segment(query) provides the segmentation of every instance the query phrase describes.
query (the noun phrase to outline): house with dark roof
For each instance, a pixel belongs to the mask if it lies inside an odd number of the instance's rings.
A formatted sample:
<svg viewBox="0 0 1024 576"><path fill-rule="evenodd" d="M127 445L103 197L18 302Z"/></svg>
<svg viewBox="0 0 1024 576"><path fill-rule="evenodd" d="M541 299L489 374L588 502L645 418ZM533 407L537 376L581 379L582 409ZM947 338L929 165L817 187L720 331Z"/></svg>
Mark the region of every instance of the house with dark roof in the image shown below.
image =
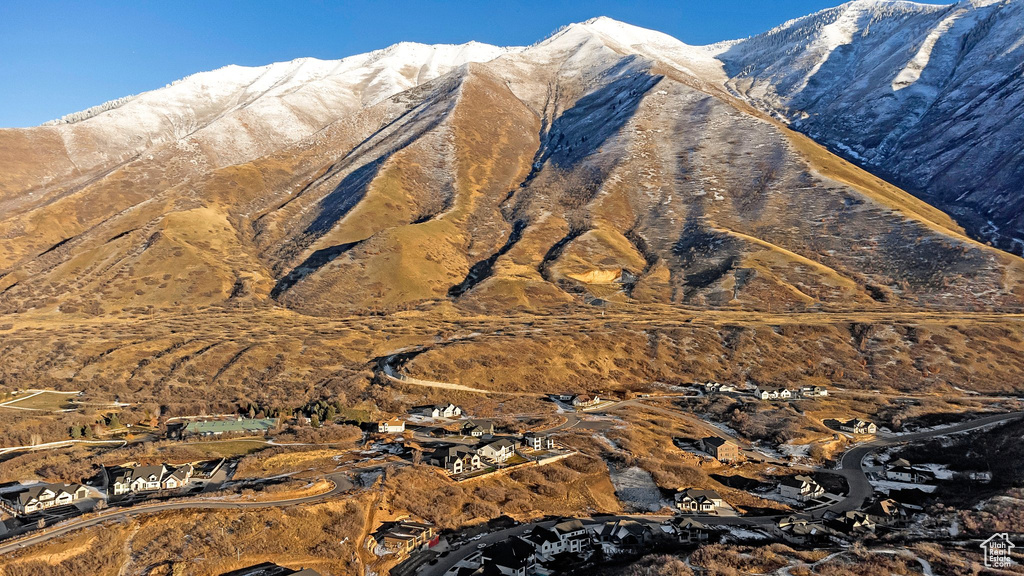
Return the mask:
<svg viewBox="0 0 1024 576"><path fill-rule="evenodd" d="M536 526L524 539L534 545L537 555L542 558L549 558L559 553L564 552L564 547L558 534L552 530L541 526Z"/></svg>
<svg viewBox="0 0 1024 576"><path fill-rule="evenodd" d="M432 418L456 418L462 415L462 409L451 403L441 404L417 406L412 409L411 413Z"/></svg>
<svg viewBox="0 0 1024 576"><path fill-rule="evenodd" d="M706 525L690 517L681 517L673 520L672 524L677 536L681 542L688 543L696 543L705 541L709 538L710 530Z"/></svg>
<svg viewBox="0 0 1024 576"><path fill-rule="evenodd" d="M503 463L512 457L515 452L515 445L509 439L501 438L484 444L477 448L477 453L483 458L497 464Z"/></svg>
<svg viewBox="0 0 1024 576"><path fill-rule="evenodd" d="M462 434L466 436L478 437L490 436L494 434L494 427L491 421L467 420L463 425L462 430Z"/></svg>
<svg viewBox="0 0 1024 576"><path fill-rule="evenodd" d="M713 490L699 490L690 488L679 492L675 496L675 501L678 507L683 513L698 514L717 514L719 509L723 507L724 502L720 494Z"/></svg>
<svg viewBox="0 0 1024 576"><path fill-rule="evenodd" d="M812 386L802 386L800 390L800 395L807 398L822 397L828 396L828 391L825 387L819 386Z"/></svg>
<svg viewBox="0 0 1024 576"><path fill-rule="evenodd" d="M733 462L739 460L739 448L735 443L720 437L705 437L700 442L700 446L702 450L721 462Z"/></svg>
<svg viewBox="0 0 1024 576"><path fill-rule="evenodd" d="M374 550L380 545L387 553L407 554L426 544L433 545L436 536L432 523L404 520L386 524L367 540L367 548Z"/></svg>
<svg viewBox="0 0 1024 576"><path fill-rule="evenodd" d="M864 512L856 511L849 511L825 521L825 526L832 531L831 536L833 540L840 542L860 537L875 531L876 523L874 519Z"/></svg>
<svg viewBox="0 0 1024 576"><path fill-rule="evenodd" d="M579 408L585 408L594 406L600 403L600 397L596 395L581 394L576 396L572 400L572 406Z"/></svg>
<svg viewBox="0 0 1024 576"><path fill-rule="evenodd" d="M606 522L597 532L597 537L605 552L612 555L626 553L633 553L642 549L653 536L653 531L649 525L628 519L620 519L614 521Z"/></svg>
<svg viewBox="0 0 1024 576"><path fill-rule="evenodd" d="M840 423L840 430L854 434L875 434L877 430L877 427L874 423L857 418L854 418Z"/></svg>
<svg viewBox="0 0 1024 576"><path fill-rule="evenodd" d="M167 472L166 465L161 464L157 465L116 467L106 469L108 480L108 489L112 495L117 496L132 493L139 493L160 490L163 486L163 479Z"/></svg>
<svg viewBox="0 0 1024 576"><path fill-rule="evenodd" d="M901 458L887 464L885 471L885 478L894 481L910 483L925 483L935 481L935 474L930 470L914 466L905 459Z"/></svg>
<svg viewBox="0 0 1024 576"><path fill-rule="evenodd" d="M791 477L786 477L781 480L779 488L782 496L792 498L804 502L818 498L824 495L825 491L813 478L805 475L799 475Z"/></svg>
<svg viewBox="0 0 1024 576"><path fill-rule="evenodd" d="M876 524L887 525L902 525L907 521L908 517L907 509L897 501L891 498L884 498L875 502L865 510L865 511Z"/></svg>
<svg viewBox="0 0 1024 576"><path fill-rule="evenodd" d="M519 537L514 537L509 539L489 545L483 549L481 557L483 566L488 567L505 576L525 576L532 573L537 564L536 550L533 544Z"/></svg>
<svg viewBox="0 0 1024 576"><path fill-rule="evenodd" d="M119 496L131 493L142 493L163 490L173 490L183 488L192 480L195 470L191 464L185 464L178 466L163 464L142 466L123 466L106 468L107 488L110 494L114 496Z"/></svg>
<svg viewBox="0 0 1024 576"><path fill-rule="evenodd" d="M823 542L831 541L831 531L823 526L820 521L813 521L801 516L788 516L779 520L776 526L777 532L785 541L796 544L809 544Z"/></svg>
<svg viewBox="0 0 1024 576"><path fill-rule="evenodd" d="M474 449L461 445L454 445L454 446L438 448L429 456L428 461L431 465L437 466L443 468L451 474L458 474L478 470L484 467L480 455Z"/></svg>
<svg viewBox="0 0 1024 576"><path fill-rule="evenodd" d="M532 432L527 432L523 437L522 442L525 447L536 450L549 450L555 447L554 439L550 435Z"/></svg>
<svg viewBox="0 0 1024 576"><path fill-rule="evenodd" d="M178 489L186 486L192 478L194 471L194 467L190 464L185 464L172 469L168 469L167 473L162 480L162 488L169 490Z"/></svg>
<svg viewBox="0 0 1024 576"><path fill-rule="evenodd" d="M79 484L38 484L0 495L0 508L16 516L25 515L60 506L70 505L89 497L89 489Z"/></svg>

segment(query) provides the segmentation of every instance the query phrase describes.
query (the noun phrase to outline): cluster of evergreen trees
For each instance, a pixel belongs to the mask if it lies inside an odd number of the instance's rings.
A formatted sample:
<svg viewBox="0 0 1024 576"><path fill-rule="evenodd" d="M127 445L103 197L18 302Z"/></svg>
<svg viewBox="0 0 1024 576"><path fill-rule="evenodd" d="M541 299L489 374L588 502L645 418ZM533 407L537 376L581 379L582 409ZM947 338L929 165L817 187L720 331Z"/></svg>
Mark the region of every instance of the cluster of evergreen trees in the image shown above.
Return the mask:
<svg viewBox="0 0 1024 576"><path fill-rule="evenodd" d="M240 410L241 414L250 418L298 418L302 417L309 418L315 428L327 423L335 421L344 408L340 400L331 402L323 399L315 401L309 402L297 408L287 408L263 406L256 402L250 402Z"/></svg>

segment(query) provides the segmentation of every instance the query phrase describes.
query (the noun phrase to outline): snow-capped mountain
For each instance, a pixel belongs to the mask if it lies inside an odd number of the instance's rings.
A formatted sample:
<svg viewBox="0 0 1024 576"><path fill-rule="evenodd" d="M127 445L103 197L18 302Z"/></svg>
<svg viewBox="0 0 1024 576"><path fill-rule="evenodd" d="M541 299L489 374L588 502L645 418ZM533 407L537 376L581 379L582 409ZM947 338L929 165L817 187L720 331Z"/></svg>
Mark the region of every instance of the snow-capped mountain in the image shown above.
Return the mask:
<svg viewBox="0 0 1024 576"><path fill-rule="evenodd" d="M473 42L462 45L427 45L403 42L384 49L339 60L300 59L257 67L229 66L212 71L197 73L156 90L108 103L48 123L30 134L14 130L0 130L0 144L14 149L26 135L32 138L30 146L51 148L59 160L25 166L22 158L0 155L0 173L9 174L30 171L25 186L81 175L93 169L125 161L155 147L172 143L194 155L190 162L202 162L212 168L243 162L271 153L361 109L443 75L466 63L487 61L514 50ZM17 188L17 179L0 180L0 193Z"/></svg>
<svg viewBox="0 0 1024 576"><path fill-rule="evenodd" d="M125 99L37 128L0 131L0 310L95 314L243 302L327 315L381 308L452 306L473 310L553 309L593 302L763 310L1016 309L1024 303L1024 261L971 240L950 216L832 154L749 104L790 115L782 100L816 88L852 43L886 29L890 17L918 23L923 43L945 8L857 3L786 25L766 37L711 47L692 47L663 34L602 18L571 25L530 47L400 45L339 61L300 60L257 68L229 67L192 76L158 90ZM886 82L911 95L931 82L929 68L945 50L941 33L916 72L902 63ZM799 127L865 162L873 158L852 143L832 142L814 130L811 111ZM891 33L885 51L898 43Z"/></svg>
<svg viewBox="0 0 1024 576"><path fill-rule="evenodd" d="M1024 1L1017 0L969 0L945 6L875 0L860 0L791 21L756 37L728 45L719 55L730 77L729 87L758 106L773 112L821 143L953 214L970 232L1020 254L1024 248Z"/></svg>

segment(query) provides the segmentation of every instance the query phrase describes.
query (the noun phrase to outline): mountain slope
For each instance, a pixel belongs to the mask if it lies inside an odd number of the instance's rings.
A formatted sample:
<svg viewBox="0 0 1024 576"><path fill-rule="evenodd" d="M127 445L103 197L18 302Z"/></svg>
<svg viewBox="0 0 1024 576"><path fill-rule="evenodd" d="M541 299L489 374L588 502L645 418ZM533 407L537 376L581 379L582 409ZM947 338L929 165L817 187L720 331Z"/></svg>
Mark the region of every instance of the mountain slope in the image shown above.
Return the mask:
<svg viewBox="0 0 1024 576"><path fill-rule="evenodd" d="M1024 78L1024 2L1017 0L969 0L946 6L870 0L859 0L788 22L768 32L724 47L718 57L724 62L731 89L760 108L772 112L826 146L954 215L974 235L1020 254L1024 249Z"/></svg>
<svg viewBox="0 0 1024 576"><path fill-rule="evenodd" d="M147 140L142 145L109 143L95 164L100 173L24 177L0 196L7 209L0 218L0 307L8 312L38 310L97 315L241 302L290 308L315 315L341 315L373 309L440 306L479 311L523 309L552 310L592 303L759 310L938 309L1018 309L1024 299L1024 261L969 240L947 215L849 164L748 106L727 91L722 67L708 49L688 46L669 37L602 18L572 25L529 49L403 45L333 63L306 61L199 75L69 125L14 131L18 138L46 138L54 130L76 130L76 138L100 141L116 126ZM35 154L61 159L67 152L40 148Z"/></svg>

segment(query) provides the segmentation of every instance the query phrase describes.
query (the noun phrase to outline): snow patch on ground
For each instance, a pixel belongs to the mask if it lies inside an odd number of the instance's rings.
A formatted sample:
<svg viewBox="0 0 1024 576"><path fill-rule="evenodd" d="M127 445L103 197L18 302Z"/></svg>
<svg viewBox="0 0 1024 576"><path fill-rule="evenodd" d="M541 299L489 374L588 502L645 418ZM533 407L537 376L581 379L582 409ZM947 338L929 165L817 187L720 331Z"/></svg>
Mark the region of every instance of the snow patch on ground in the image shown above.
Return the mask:
<svg viewBox="0 0 1024 576"><path fill-rule="evenodd" d="M613 466L609 466L610 477L615 487L616 494L622 502L639 510L648 511L656 511L669 504L662 500L661 493L650 473L640 467L634 466L620 471Z"/></svg>
<svg viewBox="0 0 1024 576"><path fill-rule="evenodd" d="M809 457L809 453L811 446L810 444L787 444L779 445L779 451L786 456L791 458L796 457L800 457L804 458Z"/></svg>

